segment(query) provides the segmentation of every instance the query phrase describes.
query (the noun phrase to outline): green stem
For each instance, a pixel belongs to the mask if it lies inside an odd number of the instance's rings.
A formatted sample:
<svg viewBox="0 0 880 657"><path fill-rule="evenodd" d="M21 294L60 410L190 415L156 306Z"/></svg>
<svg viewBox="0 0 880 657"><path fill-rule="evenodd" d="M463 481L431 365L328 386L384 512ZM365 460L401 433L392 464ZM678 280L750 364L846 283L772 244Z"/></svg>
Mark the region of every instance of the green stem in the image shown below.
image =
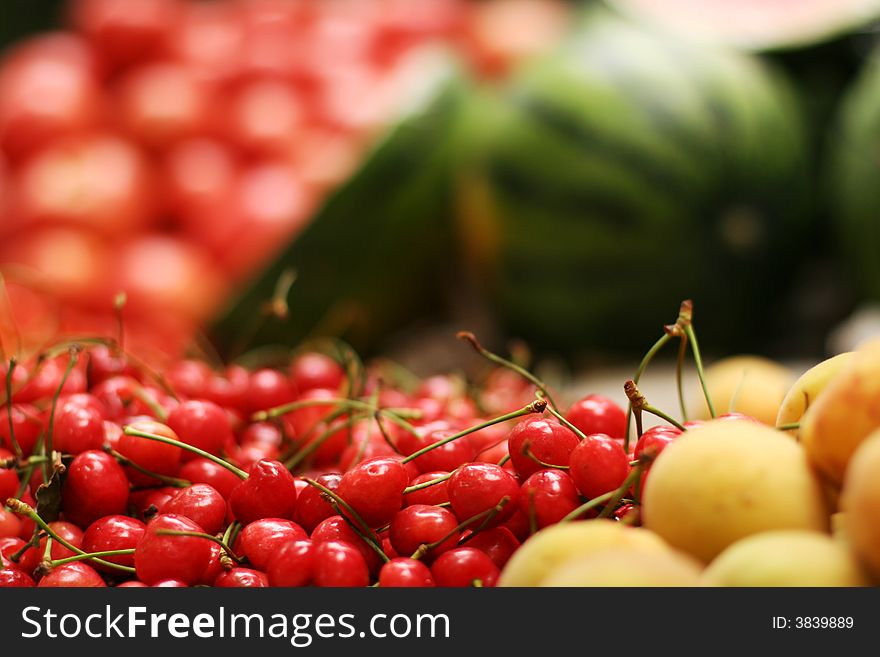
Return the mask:
<svg viewBox="0 0 880 657"><path fill-rule="evenodd" d="M58 399L65 384L72 370L78 361L81 346L74 344L69 347L69 352L70 356L66 367L59 384L52 398L51 407L46 435L46 439L42 443L42 455L44 456L53 454L53 438L55 413ZM41 465L44 484L48 484L51 476L48 462Z"/></svg>
<svg viewBox="0 0 880 657"><path fill-rule="evenodd" d="M237 563L241 563L241 559L235 555L231 548L221 538L202 532L182 530L163 529L159 529L154 532L158 535L179 536L183 536L206 539L219 545L227 555Z"/></svg>
<svg viewBox="0 0 880 657"><path fill-rule="evenodd" d="M134 548L125 548L127 549L107 550L84 554L80 554L60 559L52 560L44 560L43 563L47 565L50 569L70 563L74 562L94 559L111 556L119 556L130 555L134 553Z"/></svg>
<svg viewBox="0 0 880 657"><path fill-rule="evenodd" d="M578 428L568 420L560 413L555 409L551 407L548 407L548 411L564 426L577 435L580 440L586 439L586 435Z"/></svg>
<svg viewBox="0 0 880 657"><path fill-rule="evenodd" d="M331 502L337 509L341 507L350 515L349 521L354 521L349 525L380 554L384 556L384 552L378 544L369 537L372 531L368 524L363 519L349 504L333 491L314 480L303 476L303 480L308 484L316 488L329 498ZM338 514L344 519L347 517L345 513ZM360 527L354 527L355 523ZM387 554L385 558L387 561Z"/></svg>
<svg viewBox="0 0 880 657"><path fill-rule="evenodd" d="M702 360L700 351L694 330L692 325L688 324L684 329L691 346L698 376L710 414L712 418L716 418L716 413L706 382Z"/></svg>
<svg viewBox="0 0 880 657"><path fill-rule="evenodd" d="M656 355L666 344L671 338L670 334L664 333L654 344L643 357L632 379L637 384L647 367ZM624 447L625 451L629 452L631 425L631 421L633 414L632 404L630 403L627 409L627 419L624 438ZM641 420L636 416L637 426ZM639 425L638 432L640 436L641 430Z"/></svg>
<svg viewBox="0 0 880 657"><path fill-rule="evenodd" d="M457 335L458 338L467 342L482 356L491 362L511 370L515 372L533 384L543 395L549 403L551 407L558 410L558 407L552 397L543 381L523 367L488 350L482 346L473 333L466 331L460 331Z"/></svg>
<svg viewBox="0 0 880 657"><path fill-rule="evenodd" d="M620 487L614 491L612 496L607 504L599 515L600 518L607 518L613 513L617 505L629 489L639 480L645 465L641 463L632 469Z"/></svg>
<svg viewBox="0 0 880 657"><path fill-rule="evenodd" d="M608 501L615 495L616 491L611 491L593 498L573 510L559 521L561 523L565 523L577 519L584 513Z"/></svg>
<svg viewBox="0 0 880 657"><path fill-rule="evenodd" d="M684 362L686 354L688 341L686 335L683 335L680 340L679 351L676 364L676 382L680 409L683 423L688 421L688 416L685 399L683 381L683 374Z"/></svg>
<svg viewBox="0 0 880 657"><path fill-rule="evenodd" d="M312 440L301 449L297 451L288 459L283 463L288 470L293 470L320 448L323 443L325 442L337 432L351 426L356 422L364 419L363 415L353 415L348 418L340 425L331 425L316 438Z"/></svg>
<svg viewBox="0 0 880 657"><path fill-rule="evenodd" d="M541 399L537 399L526 406L518 410L484 422L447 437L435 443L428 445L404 458L401 462L405 464L432 450L465 436L491 426L527 415L543 412L547 406L547 400Z"/></svg>
<svg viewBox="0 0 880 657"><path fill-rule="evenodd" d="M522 454L534 462L546 469L550 469L569 470L569 465L559 465L547 463L539 459L530 449L530 442L527 440L523 443Z"/></svg>
<svg viewBox="0 0 880 657"><path fill-rule="evenodd" d="M13 416L13 403L12 382L13 372L17 364L15 357L9 359L9 364L6 375L5 387L6 389L6 408L9 426L10 441L12 445L16 458L20 459L23 458L23 452L15 436Z"/></svg>
<svg viewBox="0 0 880 657"><path fill-rule="evenodd" d="M149 476L169 486L180 488L185 488L192 485L192 482L181 478L156 473L145 468L134 462L117 451L109 447L109 445L105 445L104 450L118 461L122 466L128 466L141 473Z"/></svg>
<svg viewBox="0 0 880 657"><path fill-rule="evenodd" d="M248 478L248 474L244 471L225 460L192 445L164 436L138 430L128 425L123 428L123 432L127 435L136 436L155 441L173 445L203 457L229 470L234 474L243 480Z"/></svg>
<svg viewBox="0 0 880 657"><path fill-rule="evenodd" d="M682 424L664 412L646 403L642 408L643 411L656 416L666 421L680 430L685 432L686 428Z"/></svg>
<svg viewBox="0 0 880 657"><path fill-rule="evenodd" d="M775 429L782 431L786 431L799 430L800 426L800 422L794 422L792 423L784 424L776 426Z"/></svg>
<svg viewBox="0 0 880 657"><path fill-rule="evenodd" d="M410 557L417 560L423 557L431 550L441 545L451 538L479 520L483 520L483 523L477 529L472 532L471 536L482 530L489 521L502 511L504 507L510 500L509 496L504 496L496 505L491 508L481 512L462 522L441 538L431 543L421 545Z"/></svg>
<svg viewBox="0 0 880 657"><path fill-rule="evenodd" d="M448 480L455 473L449 473L422 483L410 486L404 489L403 493L404 495L433 486Z"/></svg>

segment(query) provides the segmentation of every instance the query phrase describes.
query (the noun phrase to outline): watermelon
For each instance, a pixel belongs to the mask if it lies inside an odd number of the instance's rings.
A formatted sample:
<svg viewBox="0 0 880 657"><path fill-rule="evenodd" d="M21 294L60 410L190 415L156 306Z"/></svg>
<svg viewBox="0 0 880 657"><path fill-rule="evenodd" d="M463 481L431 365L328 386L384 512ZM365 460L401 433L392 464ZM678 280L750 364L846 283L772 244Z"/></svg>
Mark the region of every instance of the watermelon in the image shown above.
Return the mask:
<svg viewBox="0 0 880 657"><path fill-rule="evenodd" d="M880 79L880 48L868 58L861 74L842 100L837 119L831 134L829 165L827 175L830 185L831 213L841 255L839 259L845 266L859 297L863 299L880 300L880 191L877 184L880 177Z"/></svg>
<svg viewBox="0 0 880 657"><path fill-rule="evenodd" d="M670 40L605 12L590 12L572 38L553 54L526 67L500 90L475 97L466 115L470 163L458 173L458 228L472 275L492 302L502 326L536 345L562 352L641 352L660 331L663 323L674 321L680 300L694 298L698 324L718 349L757 345L764 317L784 293L809 223L804 129L800 110L782 74L754 56Z"/></svg>
<svg viewBox="0 0 880 657"><path fill-rule="evenodd" d="M748 50L759 51L796 48L816 44L865 26L880 19L880 0L609 0L610 4L624 13L677 35L712 43L721 43Z"/></svg>
<svg viewBox="0 0 880 657"><path fill-rule="evenodd" d="M359 350L369 354L391 330L437 308L443 269L451 264L451 167L457 151L458 116L470 82L456 58L443 51L429 51L418 68L420 84L410 87L410 97L396 122L374 146L358 170L322 204L306 229L234 297L211 323L209 334L220 355L232 359L248 348L295 345L307 338L331 335L343 338ZM290 315L285 319L266 316L267 305L290 272L296 276L286 296Z"/></svg>

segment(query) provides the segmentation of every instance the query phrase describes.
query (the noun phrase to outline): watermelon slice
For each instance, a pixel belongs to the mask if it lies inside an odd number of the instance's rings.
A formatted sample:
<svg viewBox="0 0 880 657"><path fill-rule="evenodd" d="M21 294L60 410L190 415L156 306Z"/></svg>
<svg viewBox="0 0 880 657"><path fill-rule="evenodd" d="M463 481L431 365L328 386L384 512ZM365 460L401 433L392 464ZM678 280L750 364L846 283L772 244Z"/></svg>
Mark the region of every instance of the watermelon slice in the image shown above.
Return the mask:
<svg viewBox="0 0 880 657"><path fill-rule="evenodd" d="M880 0L608 0L609 4L627 14L683 36L753 51L762 51L797 47L815 44L864 26L880 18Z"/></svg>

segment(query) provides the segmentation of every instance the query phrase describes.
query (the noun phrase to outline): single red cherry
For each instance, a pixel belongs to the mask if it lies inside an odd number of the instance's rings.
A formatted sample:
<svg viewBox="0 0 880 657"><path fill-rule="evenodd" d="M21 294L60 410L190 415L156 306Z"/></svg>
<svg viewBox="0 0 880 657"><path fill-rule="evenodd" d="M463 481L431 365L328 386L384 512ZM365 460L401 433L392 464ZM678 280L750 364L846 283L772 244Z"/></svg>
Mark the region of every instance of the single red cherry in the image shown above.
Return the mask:
<svg viewBox="0 0 880 657"><path fill-rule="evenodd" d="M182 478L195 484L199 483L208 484L218 491L227 501L231 493L242 481L238 476L227 468L203 457L197 457L183 464L178 474Z"/></svg>
<svg viewBox="0 0 880 657"><path fill-rule="evenodd" d="M220 574L214 581L214 586L224 588L260 588L269 586L269 577L264 573L250 568L242 567L233 567L233 568Z"/></svg>
<svg viewBox="0 0 880 657"><path fill-rule="evenodd" d="M409 476L405 467L399 460L388 457L377 457L359 463L343 475L336 491L340 498L350 505L370 527L378 527L388 523L403 505L403 492L409 482Z"/></svg>
<svg viewBox="0 0 880 657"><path fill-rule="evenodd" d="M180 535L167 535L158 533L162 530L182 531L203 533L203 529L189 518L171 514L160 514L148 523L146 531L137 544L134 554L134 561L138 579L149 585L168 579L177 579L190 585L199 583L205 569L211 558L213 543L205 538Z"/></svg>
<svg viewBox="0 0 880 657"><path fill-rule="evenodd" d="M162 512L180 515L190 519L203 528L207 534L216 534L224 527L227 511L227 504L221 494L209 484L194 484L178 491L163 507Z"/></svg>
<svg viewBox="0 0 880 657"><path fill-rule="evenodd" d="M412 491L404 495L404 504L408 506L418 504L437 505L449 502L449 498L446 479L428 487ZM430 482L450 474L446 471L434 471L421 474L411 480L410 487Z"/></svg>
<svg viewBox="0 0 880 657"><path fill-rule="evenodd" d="M146 525L138 519L120 515L109 515L95 520L86 530L83 536L81 548L88 553L103 551L127 549L134 549L146 531ZM104 560L121 565L134 567L134 559L132 555L105 556ZM118 572L106 566L95 565L95 568L103 572Z"/></svg>
<svg viewBox="0 0 880 657"><path fill-rule="evenodd" d="M145 489L132 491L129 498L129 505L134 515L142 520L147 521L154 517L157 513L162 513L167 502L175 496L179 490L178 488L167 486L166 487Z"/></svg>
<svg viewBox="0 0 880 657"><path fill-rule="evenodd" d="M65 518L81 527L86 527L99 518L109 515L123 515L127 508L129 493L129 481L124 471L114 458L102 451L88 450L77 455L69 465L62 490L62 508Z"/></svg>
<svg viewBox="0 0 880 657"><path fill-rule="evenodd" d="M14 468L0 468L0 504L4 503L5 500L16 495L19 485L18 475Z"/></svg>
<svg viewBox="0 0 880 657"><path fill-rule="evenodd" d="M82 561L66 563L53 569L39 580L38 587L107 587L106 583L95 569Z"/></svg>
<svg viewBox="0 0 880 657"><path fill-rule="evenodd" d="M4 557L2 561L4 567L0 571L0 588L29 588L35 586L35 582L31 576L15 567Z"/></svg>
<svg viewBox="0 0 880 657"><path fill-rule="evenodd" d="M64 400L60 400L56 408L53 425L53 450L71 454L76 454L92 449L101 449L105 441L104 415L99 408L100 401L93 397L94 404L83 403L81 399L73 399L81 395L76 395Z"/></svg>
<svg viewBox="0 0 880 657"><path fill-rule="evenodd" d="M462 536L467 539L467 547L475 548L487 554L499 569L502 569L513 554L519 547L521 543L507 527L502 526L478 532L473 536L468 529Z"/></svg>
<svg viewBox="0 0 880 657"><path fill-rule="evenodd" d="M315 544L310 540L293 540L282 544L271 557L267 569L267 574L271 587L299 587L311 585L314 572L314 550Z"/></svg>
<svg viewBox="0 0 880 657"><path fill-rule="evenodd" d="M601 434L590 434L571 453L569 474L580 492L589 499L620 488L630 471L629 460L621 444L609 436Z"/></svg>
<svg viewBox="0 0 880 657"><path fill-rule="evenodd" d="M167 424L182 441L214 455L220 455L226 444L233 439L229 416L220 406L210 401L192 399L181 403L168 415ZM187 461L197 457L195 453L184 451L182 460Z"/></svg>
<svg viewBox="0 0 880 657"><path fill-rule="evenodd" d="M22 521L13 513L4 507L0 506L0 538L13 537L19 536L22 532Z"/></svg>
<svg viewBox="0 0 880 657"><path fill-rule="evenodd" d="M358 550L364 559L371 573L377 573L382 563L381 558L369 544L355 532L342 516L336 515L322 521L311 534L311 540L316 544L331 541L342 541L352 546ZM369 536L377 545L379 542L378 537L374 533Z"/></svg>
<svg viewBox="0 0 880 657"><path fill-rule="evenodd" d="M555 466L568 466L571 452L580 443L577 435L554 419L538 417L530 417L519 422L508 434L508 449L511 462L517 474L524 478L540 470Z"/></svg>
<svg viewBox="0 0 880 657"><path fill-rule="evenodd" d="M387 588L392 587L401 587L420 588L436 586L429 568L420 561L406 557L398 557L384 564L379 574L379 586Z"/></svg>
<svg viewBox="0 0 880 657"><path fill-rule="evenodd" d="M319 523L328 518L338 513L325 498L323 493L317 488L307 484L298 495L294 516L294 520L308 532L312 532ZM330 473L316 477L315 481L331 491L336 491L342 478L342 474Z"/></svg>
<svg viewBox="0 0 880 657"><path fill-rule="evenodd" d="M614 511L614 517L616 520L623 521L633 526L640 526L640 507L631 503L627 503L622 505Z"/></svg>
<svg viewBox="0 0 880 657"><path fill-rule="evenodd" d="M262 518L291 518L295 509L297 493L294 478L284 465L276 460L262 459L254 463L250 469L248 478L237 485L229 495L229 506L235 518L245 525Z"/></svg>
<svg viewBox="0 0 880 657"><path fill-rule="evenodd" d="M475 520L470 528L475 529L479 527L487 528L499 526L511 518L518 508L520 492L519 484L513 475L497 465L482 463L471 463L458 468L448 481L448 491L452 509L460 521L464 522L482 514L481 519ZM493 510L503 503L502 507L497 511Z"/></svg>
<svg viewBox="0 0 880 657"><path fill-rule="evenodd" d="M132 462L149 471L157 474L175 476L179 469L183 450L177 446L150 439L124 433L119 439L117 451ZM145 418L141 418L131 423L129 427L141 432L159 435L168 438L179 440L177 434L165 424ZM130 467L126 467L126 473L133 484L143 486L156 485L158 481L154 478Z"/></svg>
<svg viewBox="0 0 880 657"><path fill-rule="evenodd" d="M154 582L151 586L154 588L188 588L190 585L183 581L175 578L166 578Z"/></svg>
<svg viewBox="0 0 880 657"><path fill-rule="evenodd" d="M264 368L253 372L250 376L247 397L247 402L251 412L269 409L289 403L295 400L298 393L285 375L275 369Z"/></svg>
<svg viewBox="0 0 880 657"><path fill-rule="evenodd" d="M597 433L601 433L614 438L624 438L626 429L626 412L611 399L597 394L591 394L574 403L568 410L564 417L586 435Z"/></svg>
<svg viewBox="0 0 880 657"><path fill-rule="evenodd" d="M500 573L499 569L487 554L477 549L469 547L461 547L449 551L439 556L430 568L435 582L438 587L468 587L472 586L495 587Z"/></svg>
<svg viewBox="0 0 880 657"><path fill-rule="evenodd" d="M275 552L284 544L292 541L309 539L305 530L296 523L290 520L277 518L263 518L250 523L243 528L236 541L234 549L237 554L244 555L253 567L261 571L266 570Z"/></svg>
<svg viewBox="0 0 880 657"><path fill-rule="evenodd" d="M289 371L290 379L294 387L301 392L317 388L333 390L338 390L345 379L345 372L341 365L334 359L324 354L316 352L306 352L296 357L291 363Z"/></svg>
<svg viewBox="0 0 880 657"><path fill-rule="evenodd" d="M38 409L30 404L14 403L10 406L0 407L0 445L9 450L13 450L12 435L26 457L31 454L37 441L42 433L44 424L40 417ZM12 434L10 430L10 413L12 417Z"/></svg>
<svg viewBox="0 0 880 657"><path fill-rule="evenodd" d="M343 541L329 541L315 545L313 560L313 582L316 587L363 587L369 585L370 579L368 567L361 553L353 546Z"/></svg>
<svg viewBox="0 0 880 657"><path fill-rule="evenodd" d="M412 505L398 512L390 523L389 536L393 548L399 555L412 556L424 545L442 542L424 553L426 560L431 561L444 552L454 548L457 544L460 534L457 528L459 522L454 514L442 507L423 505Z"/></svg>
<svg viewBox="0 0 880 657"><path fill-rule="evenodd" d="M577 489L570 475L564 471L554 469L540 470L533 474L523 483L519 502L521 511L531 520L533 517L536 527L540 529L556 523L580 506L582 502Z"/></svg>
<svg viewBox="0 0 880 657"><path fill-rule="evenodd" d="M448 471L454 470L459 466L472 461L476 455L476 451L471 443L464 436L434 448L416 458L412 461L418 468L421 473L441 470ZM450 429L448 430L435 430L426 435L418 449L439 443L458 432Z"/></svg>

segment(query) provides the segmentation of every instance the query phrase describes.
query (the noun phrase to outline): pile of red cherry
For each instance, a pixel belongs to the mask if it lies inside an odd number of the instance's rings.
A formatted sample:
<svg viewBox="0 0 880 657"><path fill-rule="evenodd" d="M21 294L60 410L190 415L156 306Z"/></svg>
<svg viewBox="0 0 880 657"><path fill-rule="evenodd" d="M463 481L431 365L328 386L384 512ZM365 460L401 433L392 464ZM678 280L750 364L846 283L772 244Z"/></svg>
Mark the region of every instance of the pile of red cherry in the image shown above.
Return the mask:
<svg viewBox="0 0 880 657"><path fill-rule="evenodd" d="M513 369L493 368L480 386L469 388L456 376L431 376L406 389L379 367L364 368L353 358L335 358L315 350L298 351L284 367L245 368L236 364L219 370L197 360L180 360L158 372L107 343L84 347L63 345L29 363L7 362L0 374L6 384L0 414L0 521L0 586L453 586L494 586L506 561L527 537L549 524L603 515L638 524L636 465L643 451L658 451L681 431L667 426L650 429L625 451L626 411L607 398L589 394L564 410Z"/></svg>

